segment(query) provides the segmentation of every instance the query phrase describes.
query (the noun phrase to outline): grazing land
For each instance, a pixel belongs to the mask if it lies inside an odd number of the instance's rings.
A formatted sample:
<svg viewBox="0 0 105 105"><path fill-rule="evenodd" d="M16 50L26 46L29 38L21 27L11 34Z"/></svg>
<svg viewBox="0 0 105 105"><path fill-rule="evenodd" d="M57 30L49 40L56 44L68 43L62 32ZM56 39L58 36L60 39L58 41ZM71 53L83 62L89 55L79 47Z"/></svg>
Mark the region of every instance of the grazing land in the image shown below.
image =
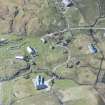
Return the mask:
<svg viewBox="0 0 105 105"><path fill-rule="evenodd" d="M104 0L71 0L67 2L60 0L4 0L0 0L0 105L105 105L105 43L105 4ZM44 77L42 81L47 81L48 89L38 89L32 80L36 79L35 84L38 76Z"/></svg>

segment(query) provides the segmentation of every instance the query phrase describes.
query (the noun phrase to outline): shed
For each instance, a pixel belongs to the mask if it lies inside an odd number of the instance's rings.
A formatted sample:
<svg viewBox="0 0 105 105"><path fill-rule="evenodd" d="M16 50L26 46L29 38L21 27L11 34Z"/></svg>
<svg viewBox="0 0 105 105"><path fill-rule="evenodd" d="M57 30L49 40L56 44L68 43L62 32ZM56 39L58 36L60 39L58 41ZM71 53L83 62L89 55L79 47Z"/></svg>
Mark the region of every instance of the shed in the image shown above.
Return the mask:
<svg viewBox="0 0 105 105"><path fill-rule="evenodd" d="M24 56L16 56L15 58L20 60L24 60Z"/></svg>

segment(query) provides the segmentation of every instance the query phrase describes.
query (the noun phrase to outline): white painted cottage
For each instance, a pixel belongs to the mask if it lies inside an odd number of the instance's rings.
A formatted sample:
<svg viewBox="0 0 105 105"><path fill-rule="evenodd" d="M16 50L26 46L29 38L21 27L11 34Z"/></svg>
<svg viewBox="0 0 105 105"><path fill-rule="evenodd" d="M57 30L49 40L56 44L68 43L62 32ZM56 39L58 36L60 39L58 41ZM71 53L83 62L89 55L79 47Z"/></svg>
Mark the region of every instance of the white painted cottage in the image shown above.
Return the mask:
<svg viewBox="0 0 105 105"><path fill-rule="evenodd" d="M36 48L33 48L29 46L27 48L27 52L32 55L37 55L38 52Z"/></svg>
<svg viewBox="0 0 105 105"><path fill-rule="evenodd" d="M73 1L71 0L62 0L62 3L66 6L64 7L69 7L72 3L73 5Z"/></svg>

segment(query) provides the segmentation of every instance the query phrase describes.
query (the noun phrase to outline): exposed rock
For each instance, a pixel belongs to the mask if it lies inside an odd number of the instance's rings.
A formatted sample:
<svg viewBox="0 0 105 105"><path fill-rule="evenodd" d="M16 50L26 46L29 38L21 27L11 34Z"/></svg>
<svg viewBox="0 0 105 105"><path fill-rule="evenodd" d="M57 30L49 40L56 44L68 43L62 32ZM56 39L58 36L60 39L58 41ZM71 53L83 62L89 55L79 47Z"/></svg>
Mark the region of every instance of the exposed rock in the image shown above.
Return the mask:
<svg viewBox="0 0 105 105"><path fill-rule="evenodd" d="M30 34L39 35L44 35L44 34L49 32L53 32L59 29L60 30L61 28L61 30L65 28L65 20L64 20L62 15L56 10L56 7L54 7L54 2L52 1L46 0L42 1L44 0L21 0L15 1L17 0L12 1L10 0L6 0L5 2L2 0L0 0L0 33L14 33L24 35Z"/></svg>
<svg viewBox="0 0 105 105"><path fill-rule="evenodd" d="M66 28L67 24L68 24L72 27L83 26L87 25L91 25L95 23L97 18L100 16L99 10L98 12L99 5L96 4L99 3L95 0L91 1L92 0L85 0L87 1L81 0L76 0L74 1L74 5L65 11L64 15L63 12L63 11L59 9L59 5L57 5L54 2L58 1L56 0L39 0L20 0L16 1L18 0L11 1L13 0L9 0L3 1L5 0L0 0L0 33L12 33L24 35L31 35L29 34L38 35L42 35L60 30L62 30ZM89 12L91 11L92 13Z"/></svg>

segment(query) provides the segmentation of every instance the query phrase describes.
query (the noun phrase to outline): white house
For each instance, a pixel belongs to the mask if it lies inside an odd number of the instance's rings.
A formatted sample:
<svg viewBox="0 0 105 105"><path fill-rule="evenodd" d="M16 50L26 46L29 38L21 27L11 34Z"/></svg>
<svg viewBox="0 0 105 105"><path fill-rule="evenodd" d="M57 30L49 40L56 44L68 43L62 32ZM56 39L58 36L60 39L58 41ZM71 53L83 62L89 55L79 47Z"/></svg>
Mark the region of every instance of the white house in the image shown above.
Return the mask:
<svg viewBox="0 0 105 105"><path fill-rule="evenodd" d="M29 46L27 47L27 51L29 54L36 55L37 55L38 52L36 48L33 48Z"/></svg>
<svg viewBox="0 0 105 105"><path fill-rule="evenodd" d="M27 52L30 54L34 51L32 49L29 45L27 48Z"/></svg>
<svg viewBox="0 0 105 105"><path fill-rule="evenodd" d="M62 0L62 2L65 6L66 7L67 7L73 3L73 1L71 0Z"/></svg>

